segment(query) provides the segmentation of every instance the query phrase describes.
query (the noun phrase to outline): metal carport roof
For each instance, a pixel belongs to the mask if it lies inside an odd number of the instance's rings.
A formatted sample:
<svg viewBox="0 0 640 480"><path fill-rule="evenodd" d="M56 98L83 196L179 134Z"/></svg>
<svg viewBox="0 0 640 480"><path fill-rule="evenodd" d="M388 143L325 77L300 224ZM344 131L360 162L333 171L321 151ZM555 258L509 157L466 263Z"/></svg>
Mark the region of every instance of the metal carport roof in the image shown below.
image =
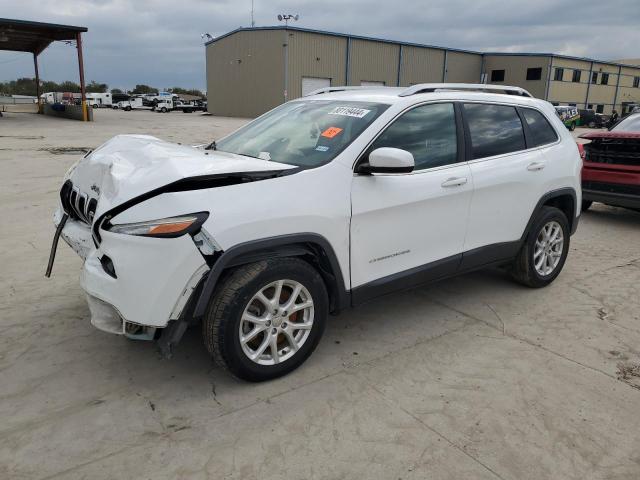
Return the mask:
<svg viewBox="0 0 640 480"><path fill-rule="evenodd" d="M6 19L0 18L0 50L30 52L38 55L54 41L76 40L78 32L88 32L86 27L71 26L30 21L22 20Z"/></svg>

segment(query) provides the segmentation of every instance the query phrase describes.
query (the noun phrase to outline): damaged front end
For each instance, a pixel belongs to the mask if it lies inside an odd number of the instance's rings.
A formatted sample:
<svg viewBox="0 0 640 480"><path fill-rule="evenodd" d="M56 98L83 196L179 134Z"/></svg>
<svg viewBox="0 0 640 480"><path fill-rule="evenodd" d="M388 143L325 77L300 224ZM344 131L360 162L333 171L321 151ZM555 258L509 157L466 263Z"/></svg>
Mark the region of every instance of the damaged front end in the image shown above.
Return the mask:
<svg viewBox="0 0 640 480"><path fill-rule="evenodd" d="M222 249L203 224L213 215L208 206L197 205L190 209L188 200L184 202L185 211L175 214L175 197L169 198L162 205L174 215L162 217L156 209L145 207L147 201L165 195L169 196L195 190L224 186L274 177L291 168L290 166L228 154L204 151L168 143L148 136L121 136L113 139L86 156L68 172L60 192L60 204L54 215L54 223L57 228L47 273L51 273L57 238L61 238L84 260L79 282L87 295L92 324L100 330L134 339L158 340L164 354L168 355L181 336L175 331L185 329L188 321L190 300Z"/></svg>

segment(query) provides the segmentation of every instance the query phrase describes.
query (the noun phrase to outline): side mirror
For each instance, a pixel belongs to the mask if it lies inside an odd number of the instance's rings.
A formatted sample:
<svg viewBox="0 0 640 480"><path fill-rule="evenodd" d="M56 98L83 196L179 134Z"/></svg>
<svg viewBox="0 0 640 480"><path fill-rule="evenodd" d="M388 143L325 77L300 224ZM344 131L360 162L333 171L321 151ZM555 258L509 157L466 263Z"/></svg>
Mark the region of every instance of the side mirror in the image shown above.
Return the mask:
<svg viewBox="0 0 640 480"><path fill-rule="evenodd" d="M408 173L412 172L415 166L415 162L412 153L402 149L387 147L383 147L373 150L369 155L368 162L361 163L357 169L357 173L365 174L380 173Z"/></svg>

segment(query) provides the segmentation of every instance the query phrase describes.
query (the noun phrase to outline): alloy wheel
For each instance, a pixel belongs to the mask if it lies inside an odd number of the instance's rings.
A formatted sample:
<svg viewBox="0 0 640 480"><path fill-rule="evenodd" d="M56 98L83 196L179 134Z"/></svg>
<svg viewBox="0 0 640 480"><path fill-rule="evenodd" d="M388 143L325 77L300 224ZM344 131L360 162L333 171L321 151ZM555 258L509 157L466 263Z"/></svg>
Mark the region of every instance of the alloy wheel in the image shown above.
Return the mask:
<svg viewBox="0 0 640 480"><path fill-rule="evenodd" d="M314 316L314 302L307 288L299 282L293 280L283 279L268 284L261 288L249 301L243 312L239 327L239 339L243 351L250 360L261 365L274 365L284 361L295 355L307 340L313 326Z"/></svg>
<svg viewBox="0 0 640 480"><path fill-rule="evenodd" d="M564 236L562 228L558 222L554 220L545 224L540 231L536 239L533 257L534 267L537 273L542 276L547 276L554 272L559 263L562 256L564 245Z"/></svg>

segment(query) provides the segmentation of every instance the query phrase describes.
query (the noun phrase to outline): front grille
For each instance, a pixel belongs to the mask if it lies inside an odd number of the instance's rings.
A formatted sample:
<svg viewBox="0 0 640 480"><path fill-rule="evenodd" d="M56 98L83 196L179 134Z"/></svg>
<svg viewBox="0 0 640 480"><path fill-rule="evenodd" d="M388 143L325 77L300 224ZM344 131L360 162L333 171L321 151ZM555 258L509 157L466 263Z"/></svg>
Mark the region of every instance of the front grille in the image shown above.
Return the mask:
<svg viewBox="0 0 640 480"><path fill-rule="evenodd" d="M97 205L97 200L94 198L90 198L88 194L82 192L68 179L63 185L60 192L61 201L65 212L73 219L81 221L89 225L92 225Z"/></svg>
<svg viewBox="0 0 640 480"><path fill-rule="evenodd" d="M586 181L582 181L582 189L585 190L596 191L606 193L611 193L631 195L635 195L640 196L640 185L634 185L618 184L602 182Z"/></svg>
<svg viewBox="0 0 640 480"><path fill-rule="evenodd" d="M640 140L632 139L613 139L599 139L585 145L585 161L590 162L609 164L624 165L640 166Z"/></svg>

